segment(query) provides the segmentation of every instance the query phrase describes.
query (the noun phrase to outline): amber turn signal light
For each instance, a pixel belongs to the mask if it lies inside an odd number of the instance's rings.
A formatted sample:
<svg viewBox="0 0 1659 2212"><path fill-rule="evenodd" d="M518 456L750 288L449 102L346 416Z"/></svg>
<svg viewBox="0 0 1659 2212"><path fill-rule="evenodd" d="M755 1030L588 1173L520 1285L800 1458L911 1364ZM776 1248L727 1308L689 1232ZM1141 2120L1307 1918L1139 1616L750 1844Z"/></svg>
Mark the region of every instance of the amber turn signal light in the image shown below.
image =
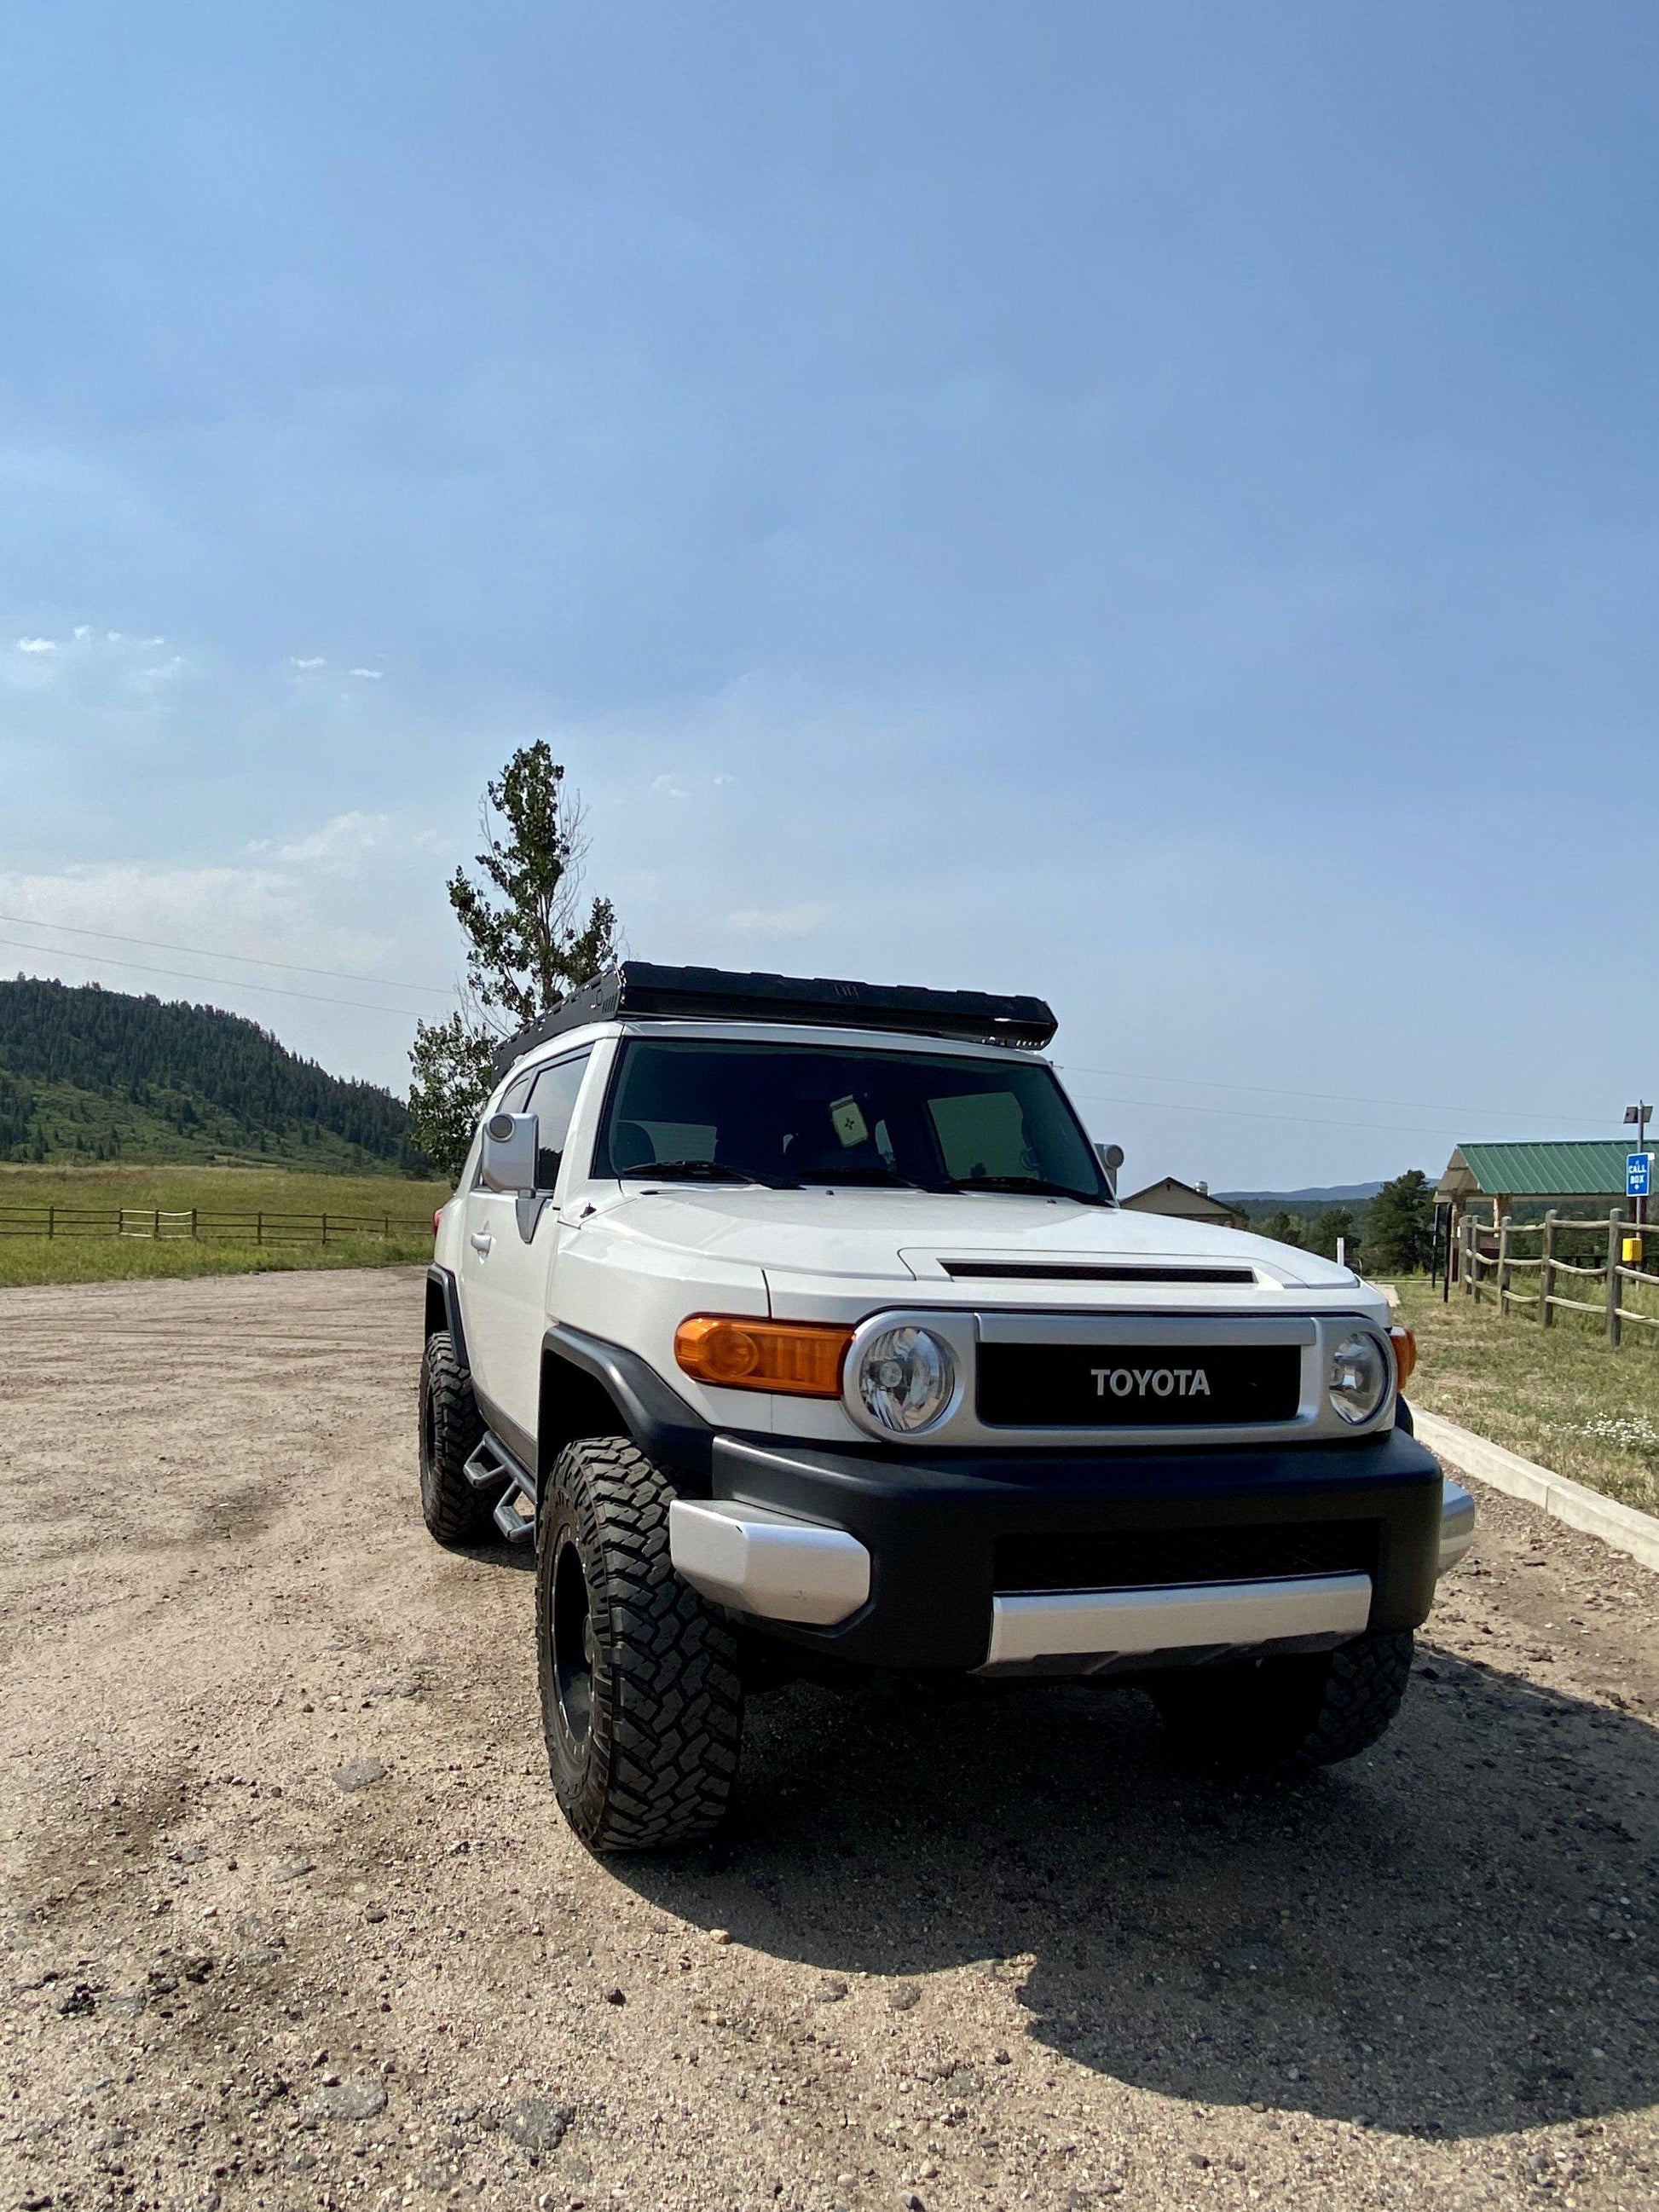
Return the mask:
<svg viewBox="0 0 1659 2212"><path fill-rule="evenodd" d="M696 1379L718 1386L809 1396L836 1397L840 1395L842 1363L854 1331L840 1325L776 1322L732 1316L693 1316L681 1323L675 1334L675 1354L679 1368Z"/></svg>
<svg viewBox="0 0 1659 2212"><path fill-rule="evenodd" d="M1389 1334L1396 1360L1398 1386L1403 1388L1414 1371L1417 1360L1417 1348L1413 1332L1401 1324L1391 1328Z"/></svg>

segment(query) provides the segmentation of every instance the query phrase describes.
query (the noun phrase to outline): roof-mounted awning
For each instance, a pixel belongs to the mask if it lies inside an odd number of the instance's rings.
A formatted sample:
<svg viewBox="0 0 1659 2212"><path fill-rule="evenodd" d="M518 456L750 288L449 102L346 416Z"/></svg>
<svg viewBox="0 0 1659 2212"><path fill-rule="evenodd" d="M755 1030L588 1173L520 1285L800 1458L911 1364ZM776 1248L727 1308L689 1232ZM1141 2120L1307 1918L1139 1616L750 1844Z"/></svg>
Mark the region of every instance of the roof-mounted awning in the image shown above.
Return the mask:
<svg viewBox="0 0 1659 2212"><path fill-rule="evenodd" d="M589 1023L622 1018L701 1018L771 1022L906 1033L1035 1049L1043 1048L1054 1039L1058 1022L1046 1002L1032 996L870 984L858 981L672 966L632 960L623 962L499 1047L494 1060L497 1079L518 1058L541 1043Z"/></svg>

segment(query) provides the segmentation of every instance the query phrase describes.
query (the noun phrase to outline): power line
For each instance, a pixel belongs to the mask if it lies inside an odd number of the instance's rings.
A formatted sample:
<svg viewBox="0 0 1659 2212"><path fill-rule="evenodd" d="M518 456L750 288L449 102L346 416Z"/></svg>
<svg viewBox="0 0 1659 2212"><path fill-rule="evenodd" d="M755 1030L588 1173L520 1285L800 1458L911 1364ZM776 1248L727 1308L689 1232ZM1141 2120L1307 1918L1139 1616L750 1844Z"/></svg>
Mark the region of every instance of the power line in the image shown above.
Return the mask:
<svg viewBox="0 0 1659 2212"><path fill-rule="evenodd" d="M189 956L257 965L336 980L361 982L381 988L393 988L433 995L448 995L448 988L399 982L395 980L351 973L161 940L150 940L127 934L0 913L0 923L66 934L90 936L114 942L185 953ZM26 948L50 951L53 948Z"/></svg>
<svg viewBox="0 0 1659 2212"><path fill-rule="evenodd" d="M1139 1072L1085 1067L1076 1064L1055 1062L1060 1071L1107 1077L1113 1079L1159 1084L1176 1088L1197 1087L1237 1091L1253 1095L1307 1098L1323 1103L1508 1119L1551 1119L1589 1127L1604 1127L1600 1118L1565 1113L1550 1113L1528 1109L1467 1108L1438 1102L1407 1102L1336 1094L1310 1093L1285 1087L1235 1084L1214 1079L1168 1077Z"/></svg>
<svg viewBox="0 0 1659 2212"><path fill-rule="evenodd" d="M1202 1114L1234 1119L1245 1118L1351 1129L1374 1129L1421 1138L1449 1137L1454 1143L1459 1140L1459 1132L1452 1127L1437 1129L1419 1125L1400 1125L1339 1117L1278 1114L1255 1109L1167 1101L1150 1101L1075 1091L1072 1096L1095 1103L1151 1113Z"/></svg>
<svg viewBox="0 0 1659 2212"><path fill-rule="evenodd" d="M1551 1118L1592 1127L1600 1125L1590 1118L1572 1115L1534 1115L1527 1109L1455 1107L1439 1103L1398 1101L1302 1091L1285 1087L1237 1084L1220 1079L1176 1077L1059 1062L1060 1071L1180 1089L1203 1088L1348 1105L1503 1118ZM0 921L35 930L98 938L105 941L181 952L190 956L447 998L449 988L223 951L0 913ZM207 984L220 988L246 988L305 1001L408 1018L409 1010L304 992L246 978L205 975L124 959L0 938L0 945L90 965L94 958L134 972ZM1273 1112L1241 1107L1206 1106L1193 1101L1151 1101L1078 1092L1092 1101L1153 1112L1203 1113L1324 1127L1363 1127L1419 1136L1458 1135L1455 1130Z"/></svg>
<svg viewBox="0 0 1659 2212"><path fill-rule="evenodd" d="M83 964L109 965L174 981L193 981L221 989L250 990L317 1004L348 1007L387 1014L406 1021L411 1018L411 1011L294 990L252 979L216 977L168 969L129 961L105 954L78 954L71 951L57 951L0 937L0 945L35 953L52 959L75 961Z"/></svg>

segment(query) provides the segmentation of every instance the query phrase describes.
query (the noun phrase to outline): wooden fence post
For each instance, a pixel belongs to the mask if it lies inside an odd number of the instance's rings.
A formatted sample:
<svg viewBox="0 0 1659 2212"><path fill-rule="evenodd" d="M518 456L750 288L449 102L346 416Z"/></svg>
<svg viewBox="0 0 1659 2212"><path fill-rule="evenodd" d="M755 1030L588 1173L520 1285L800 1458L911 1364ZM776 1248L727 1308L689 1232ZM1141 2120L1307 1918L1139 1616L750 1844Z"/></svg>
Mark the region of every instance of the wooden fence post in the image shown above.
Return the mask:
<svg viewBox="0 0 1659 2212"><path fill-rule="evenodd" d="M1499 1224L1497 1277L1500 1316L1506 1316L1509 1296L1511 1224L1510 1217L1505 1214Z"/></svg>
<svg viewBox="0 0 1659 2212"><path fill-rule="evenodd" d="M1620 1345L1621 1331L1619 1311L1620 1296L1620 1233L1622 1227L1622 1217L1618 1208L1610 1212L1607 1238L1606 1322L1607 1343L1615 1349Z"/></svg>
<svg viewBox="0 0 1659 2212"><path fill-rule="evenodd" d="M1471 1273L1474 1301L1478 1305L1482 1300L1482 1273L1480 1261L1479 1226L1471 1221L1470 1246Z"/></svg>
<svg viewBox="0 0 1659 2212"><path fill-rule="evenodd" d="M55 1237L55 1221L56 1209L55 1205L49 1205L48 1209L48 1218L47 1235L49 1239Z"/></svg>
<svg viewBox="0 0 1659 2212"><path fill-rule="evenodd" d="M198 1241L198 1210L193 1207L191 1211L191 1237L192 1241Z"/></svg>
<svg viewBox="0 0 1659 2212"><path fill-rule="evenodd" d="M1553 1296L1555 1233L1557 1217L1555 1209L1547 1211L1541 1237L1540 1277L1540 1324L1547 1328L1553 1326L1552 1300Z"/></svg>
<svg viewBox="0 0 1659 2212"><path fill-rule="evenodd" d="M263 1211L259 1211L256 1215L256 1244L263 1246L263 1222L264 1218Z"/></svg>

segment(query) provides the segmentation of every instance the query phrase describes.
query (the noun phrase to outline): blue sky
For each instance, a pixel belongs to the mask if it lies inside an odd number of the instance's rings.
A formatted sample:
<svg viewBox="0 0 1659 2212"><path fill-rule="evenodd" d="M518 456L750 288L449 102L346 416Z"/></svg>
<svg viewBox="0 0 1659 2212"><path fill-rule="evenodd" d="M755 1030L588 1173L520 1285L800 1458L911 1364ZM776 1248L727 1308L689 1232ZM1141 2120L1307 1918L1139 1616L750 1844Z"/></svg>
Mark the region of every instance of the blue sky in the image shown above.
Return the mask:
<svg viewBox="0 0 1659 2212"><path fill-rule="evenodd" d="M1654 772L1659 21L1649 5L1073 5L611 6L86 7L10 10L0 151L0 965L234 1006L333 1067L400 1085L413 1012L441 1012L459 959L442 878L472 850L477 792L515 744L548 736L589 804L592 883L614 894L640 956L1045 993L1063 1018L1058 1051L1098 1132L1126 1144L1131 1182L1172 1172L1229 1187L1344 1181L1440 1164L1460 1136L1613 1134L1625 1100L1653 1085Z"/></svg>

